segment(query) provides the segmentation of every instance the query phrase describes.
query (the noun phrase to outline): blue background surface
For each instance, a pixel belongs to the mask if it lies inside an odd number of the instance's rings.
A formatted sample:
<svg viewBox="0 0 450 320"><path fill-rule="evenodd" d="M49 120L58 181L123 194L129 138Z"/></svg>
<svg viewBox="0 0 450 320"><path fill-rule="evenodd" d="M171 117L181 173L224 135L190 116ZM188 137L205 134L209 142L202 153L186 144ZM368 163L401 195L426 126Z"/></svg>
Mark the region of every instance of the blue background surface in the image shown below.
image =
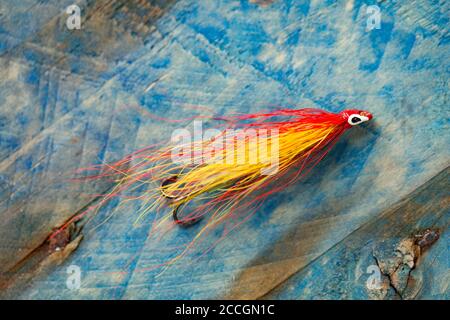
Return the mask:
<svg viewBox="0 0 450 320"><path fill-rule="evenodd" d="M82 30L67 30L65 8L75 1L0 0L0 271L10 278L6 296L17 298L183 299L232 297L237 298L374 298L365 285L372 247L365 242L407 237L417 228L439 227L443 234L424 258L428 274L415 298L448 298L449 268L448 245L448 183L439 184L440 192L429 191L427 200L438 196L440 207L402 221L400 234L378 220L381 215L450 165L449 94L449 3L445 1L267 1L261 4L256 1L77 1L82 10ZM84 226L81 245L60 264L39 262L37 269L17 269L55 228L90 203L90 194L106 192L109 183L70 183L66 180L75 169L104 161L114 161L139 148L168 138L177 125L153 120L147 112L176 120L198 114L197 106L211 108L215 114L250 113L277 106L292 108L315 107L337 112L346 108L359 108L373 112L375 122L350 131L308 178L270 199L254 217L201 258L202 248L161 274L150 267L162 263L201 228L174 229L159 242L149 235L149 220L134 226L140 203L130 203L114 210L118 203L112 202ZM381 10L381 29L366 30L367 6L377 4ZM67 268L75 264L83 270L80 290L67 289ZM370 230L353 235L366 225L384 229L375 240ZM209 235L204 250L219 238L219 232ZM351 238L360 249L344 251ZM33 275L25 285L18 285L29 274ZM334 274L348 275L338 281Z"/></svg>

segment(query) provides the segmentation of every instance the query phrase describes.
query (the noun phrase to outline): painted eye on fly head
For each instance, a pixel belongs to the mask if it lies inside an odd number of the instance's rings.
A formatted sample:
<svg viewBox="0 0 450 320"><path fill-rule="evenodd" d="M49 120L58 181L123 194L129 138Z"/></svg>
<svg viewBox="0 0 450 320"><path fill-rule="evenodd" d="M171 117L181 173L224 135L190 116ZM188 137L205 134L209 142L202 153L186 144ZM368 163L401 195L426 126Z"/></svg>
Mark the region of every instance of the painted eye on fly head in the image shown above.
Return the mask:
<svg viewBox="0 0 450 320"><path fill-rule="evenodd" d="M371 117L360 114L353 114L349 115L347 122L352 126L358 125L362 123L370 120L370 118Z"/></svg>

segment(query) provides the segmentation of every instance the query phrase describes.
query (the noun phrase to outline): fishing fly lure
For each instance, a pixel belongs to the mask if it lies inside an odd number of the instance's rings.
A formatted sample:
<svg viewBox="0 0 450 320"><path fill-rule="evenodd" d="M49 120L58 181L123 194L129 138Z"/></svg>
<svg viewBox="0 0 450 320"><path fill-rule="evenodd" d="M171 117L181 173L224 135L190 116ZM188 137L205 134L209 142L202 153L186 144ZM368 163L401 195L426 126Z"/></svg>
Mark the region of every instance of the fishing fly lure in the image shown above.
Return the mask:
<svg viewBox="0 0 450 320"><path fill-rule="evenodd" d="M261 205L268 196L282 190L306 174L321 161L339 139L349 129L373 118L369 112L358 110L344 110L340 114L312 108L296 110L282 109L269 112L223 117L214 119L226 121L226 128L210 129L200 135L200 139L193 139L186 129L178 130L173 134L171 142L167 146L155 145L138 151L115 163L95 166L84 170L101 170L100 174L88 176L93 179L111 178L115 181L115 185L110 193L103 196L100 202L90 209L97 210L108 200L125 192L139 191L137 196L127 198L123 201L138 200L142 202L140 218L151 212L155 212L155 221L152 227L157 228L173 218L175 225L187 226L206 216L206 223L182 253L171 261L173 262L184 254L201 236L223 221L238 221L231 229L248 219ZM167 206L172 210L164 210Z"/></svg>

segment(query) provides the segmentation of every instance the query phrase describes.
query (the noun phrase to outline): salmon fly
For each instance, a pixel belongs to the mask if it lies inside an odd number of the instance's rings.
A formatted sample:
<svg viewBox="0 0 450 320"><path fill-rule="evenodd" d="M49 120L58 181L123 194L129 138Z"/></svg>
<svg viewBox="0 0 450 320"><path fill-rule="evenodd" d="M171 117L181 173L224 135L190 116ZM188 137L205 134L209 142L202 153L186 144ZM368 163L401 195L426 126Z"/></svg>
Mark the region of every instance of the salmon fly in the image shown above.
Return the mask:
<svg viewBox="0 0 450 320"><path fill-rule="evenodd" d="M371 113L359 110L345 110L339 113L334 113L319 109L308 108L295 110L287 109L280 109L268 112L221 117L213 119L225 121L227 128L213 128L200 133L196 139L186 128L173 131L171 142L164 146L158 145L139 150L112 164L93 166L84 170L101 170L100 174L87 176L91 179L112 178L115 184L111 192L103 196L99 202L88 210L97 210L107 201L126 192L137 191L138 195L129 197L122 201L138 200L142 203L139 219L150 213L155 213L155 219L151 229L157 229L171 220L175 222L170 225L189 226L205 217L206 222L181 254L171 260L171 264L186 253L204 235L222 222L233 221L232 226L229 231L245 221L261 206L267 197L281 191L310 172L326 155L345 132L354 126L359 125L372 119ZM82 217L86 211L68 221L64 227Z"/></svg>

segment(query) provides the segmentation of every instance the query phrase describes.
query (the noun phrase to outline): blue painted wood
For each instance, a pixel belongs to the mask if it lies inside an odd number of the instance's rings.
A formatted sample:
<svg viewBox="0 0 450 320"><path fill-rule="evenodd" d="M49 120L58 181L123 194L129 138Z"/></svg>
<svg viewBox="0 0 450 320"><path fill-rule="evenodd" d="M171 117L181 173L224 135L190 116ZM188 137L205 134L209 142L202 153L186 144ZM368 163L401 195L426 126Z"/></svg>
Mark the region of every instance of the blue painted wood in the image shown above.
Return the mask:
<svg viewBox="0 0 450 320"><path fill-rule="evenodd" d="M375 122L365 127L352 129L308 178L269 200L256 216L198 260L203 250L216 241L221 233L209 235L204 247L161 274L150 267L165 261L202 226L173 230L159 243L149 235L148 220L134 227L138 203L117 207L117 203L108 204L82 231L84 238L79 247L60 265L38 273L24 287L9 290L10 296L25 298L102 298L107 299L170 298L263 297L275 288L286 288L277 297L294 298L314 298L314 292L301 289L320 278L329 279L332 269L316 266L338 256L331 249L449 165L448 46L448 5L417 0L399 3L381 2L381 29L366 30L367 7L376 1L277 1L264 5L246 1L151 1L151 5L130 1L80 1L84 17L82 30L70 31L65 28L65 7L72 1L2 1L0 8L0 182L0 236L0 271L6 273L42 243L51 231L89 203L89 193L102 193L110 187L109 183L73 184L66 180L70 172L93 163L118 159L136 149L169 137L176 125L163 124L148 117L146 111L176 119L198 114L191 106L206 106L218 114L264 110L271 106L298 107L316 107L337 111L347 108L362 108L374 112ZM80 290L69 290L66 285L68 265L78 265L82 271L82 284ZM444 293L434 281L424 286L422 297L439 297ZM448 252L437 257L433 265L443 271ZM368 297L364 288L352 288L352 298ZM343 266L339 272L356 272ZM437 244L442 247L447 238L442 237ZM108 222L96 227L113 212ZM332 298L334 288L327 287ZM448 215L442 224L448 226Z"/></svg>
<svg viewBox="0 0 450 320"><path fill-rule="evenodd" d="M268 294L263 298L278 299L392 299L449 299L448 283L449 267L448 253L450 210L448 204L448 185L450 169L448 168L400 202L354 232L331 248L308 266ZM433 237L423 237L427 228L431 228L429 234L437 234Z"/></svg>

